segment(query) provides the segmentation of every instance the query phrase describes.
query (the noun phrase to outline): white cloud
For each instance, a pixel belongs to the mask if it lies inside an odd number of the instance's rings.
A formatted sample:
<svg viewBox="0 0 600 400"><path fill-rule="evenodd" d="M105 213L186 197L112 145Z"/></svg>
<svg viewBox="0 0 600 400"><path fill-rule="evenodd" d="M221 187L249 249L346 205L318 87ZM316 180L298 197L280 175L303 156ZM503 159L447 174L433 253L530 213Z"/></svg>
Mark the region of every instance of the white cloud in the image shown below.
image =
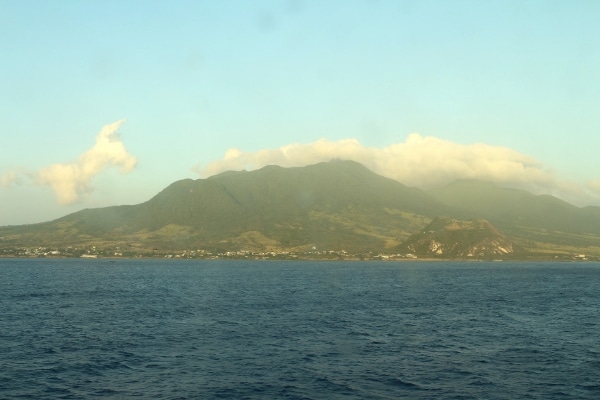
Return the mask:
<svg viewBox="0 0 600 400"><path fill-rule="evenodd" d="M91 183L94 177L106 169L112 167L119 167L120 173L126 173L134 169L137 163L136 158L129 154L117 134L118 129L125 120L119 120L102 128L96 139L95 145L80 156L77 161L69 163L59 163L42 168L38 171L28 173L13 171L4 174L2 178L2 184L7 185L18 182L23 177L27 177L34 182L41 185L48 186L52 189L59 203L64 204L71 204L80 200L82 195L92 190Z"/></svg>
<svg viewBox="0 0 600 400"><path fill-rule="evenodd" d="M580 185L559 180L555 174L533 158L506 147L486 145L481 143L466 145L460 144L434 137L412 134L407 137L406 142L393 144L382 148L371 148L363 146L356 139L348 139L334 142L323 139L313 143L303 144L290 144L277 149L268 149L255 152L243 152L238 149L229 149L222 160L209 163L206 167L196 169L203 178L228 170L255 169L271 164L287 167L304 166L336 158L356 161L364 165L376 173L396 180L409 186L424 188L438 187L459 179L475 179L493 182L507 186L519 187L537 193L548 193L580 203L584 197L587 201L594 200L590 196L586 196ZM596 182L596 187L600 195L600 182Z"/></svg>
<svg viewBox="0 0 600 400"><path fill-rule="evenodd" d="M322 139L316 142L307 144L292 144L276 149L270 149L247 153L234 149L227 150L223 160L213 162L198 171L202 176L208 176L228 170L255 169L271 164L287 167L303 166L336 158L358 161L380 175L392 178L410 186L425 187L439 186L460 178L482 179L502 183L536 182L543 185L554 181L553 175L534 159L508 148L481 144L463 145L432 137L425 137L418 134L411 134L404 143L398 143L382 148L367 148L354 139L349 139L333 142Z"/></svg>
<svg viewBox="0 0 600 400"><path fill-rule="evenodd" d="M19 183L21 179L18 172L13 170L14 171L9 171L3 174L0 178L0 186L4 187L8 187Z"/></svg>
<svg viewBox="0 0 600 400"><path fill-rule="evenodd" d="M585 183L586 188L595 194L599 196L600 196L600 179L592 179L594 180L590 180Z"/></svg>

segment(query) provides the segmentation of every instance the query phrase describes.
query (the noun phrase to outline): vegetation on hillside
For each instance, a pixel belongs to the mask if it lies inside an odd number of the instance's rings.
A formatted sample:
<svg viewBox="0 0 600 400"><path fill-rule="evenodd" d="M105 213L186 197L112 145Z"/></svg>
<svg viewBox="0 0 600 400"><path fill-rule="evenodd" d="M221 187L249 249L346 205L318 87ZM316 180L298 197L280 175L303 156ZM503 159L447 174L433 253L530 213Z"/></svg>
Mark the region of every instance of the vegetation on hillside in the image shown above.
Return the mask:
<svg viewBox="0 0 600 400"><path fill-rule="evenodd" d="M408 252L408 248L402 246L413 234L440 229L425 228L435 217L442 216L456 220L485 219L491 224L488 230L474 230L466 226L452 232L453 240L466 244L478 240L487 240L484 231L505 238L522 250L521 256L564 257L579 253L600 256L600 207L578 208L550 196L536 196L528 192L502 188L484 182L462 181L428 193L375 174L358 163L338 160L299 168L266 167L252 172L228 172L205 179L177 181L143 204L83 210L46 223L0 228L0 249L15 249L26 247L119 248L118 253L129 251L145 254L192 249L208 252L297 252L328 251L370 254ZM444 250L440 257L464 257L464 252Z"/></svg>

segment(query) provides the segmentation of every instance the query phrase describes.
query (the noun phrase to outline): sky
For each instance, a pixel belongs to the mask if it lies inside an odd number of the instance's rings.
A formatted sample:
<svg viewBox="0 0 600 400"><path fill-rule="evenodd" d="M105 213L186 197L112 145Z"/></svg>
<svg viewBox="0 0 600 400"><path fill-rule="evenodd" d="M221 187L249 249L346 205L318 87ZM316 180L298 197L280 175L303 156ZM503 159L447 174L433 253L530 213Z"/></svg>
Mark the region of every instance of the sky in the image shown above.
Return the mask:
<svg viewBox="0 0 600 400"><path fill-rule="evenodd" d="M199 179L227 170L256 169L269 164L301 166L335 158L357 160L377 173L426 190L459 179L479 179L557 196L578 206L600 205L600 33L598 1L360 0L148 1L122 0L84 1L0 0L0 226L45 222L82 209L145 202L177 179Z"/></svg>

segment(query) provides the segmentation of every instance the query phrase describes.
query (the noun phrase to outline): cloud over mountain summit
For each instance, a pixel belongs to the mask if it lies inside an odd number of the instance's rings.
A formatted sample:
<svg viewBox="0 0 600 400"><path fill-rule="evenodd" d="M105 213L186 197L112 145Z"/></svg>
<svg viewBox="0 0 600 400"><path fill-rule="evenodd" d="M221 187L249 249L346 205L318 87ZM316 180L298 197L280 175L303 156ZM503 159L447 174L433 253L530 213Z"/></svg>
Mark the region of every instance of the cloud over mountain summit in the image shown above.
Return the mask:
<svg viewBox="0 0 600 400"><path fill-rule="evenodd" d="M541 185L546 185L554 180L553 175L538 162L532 158L505 147L493 146L482 144L462 145L434 137L410 134L404 143L397 143L381 148L371 148L363 146L355 139L347 139L334 142L322 139L313 143L303 144L290 144L277 149L268 149L255 152L243 152L237 149L229 149L222 160L213 162L198 171L202 176L208 176L228 170L255 169L271 164L287 167L303 166L333 159L346 159L359 162L379 174L399 181L407 185L421 187L430 187L445 184L457 179L480 179L503 183L515 183L534 182Z"/></svg>
<svg viewBox="0 0 600 400"><path fill-rule="evenodd" d="M267 149L254 152L244 152L238 149L229 149L222 160L211 162L203 168L196 169L201 176L205 177L229 170L256 169L272 164L288 167L297 167L335 159L346 159L361 163L376 173L396 180L409 186L424 188L438 187L460 179L474 179L488 181L503 185L522 188L537 193L548 193L576 202L584 197L588 200L593 197L591 192L587 192L579 185L561 180L551 171L540 162L531 157L509 148L478 143L465 145L430 136L424 136L415 133L408 136L405 142L397 143L381 148L365 147L355 139L348 139L337 141L322 139L312 143L304 144L294 143L275 149Z"/></svg>

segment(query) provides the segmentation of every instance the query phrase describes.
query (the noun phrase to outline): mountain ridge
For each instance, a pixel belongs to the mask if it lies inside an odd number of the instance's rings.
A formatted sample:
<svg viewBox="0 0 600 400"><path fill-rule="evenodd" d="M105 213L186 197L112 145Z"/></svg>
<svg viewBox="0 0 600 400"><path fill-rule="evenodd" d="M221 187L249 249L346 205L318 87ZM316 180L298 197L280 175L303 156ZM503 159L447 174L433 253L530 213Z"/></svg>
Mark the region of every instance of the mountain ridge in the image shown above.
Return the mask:
<svg viewBox="0 0 600 400"><path fill-rule="evenodd" d="M303 167L284 168L279 166L267 166L255 171L229 171L203 179L185 179L174 182L144 203L82 210L45 223L12 227L0 227L0 248L16 248L20 246L86 246L136 249L144 254L175 249L209 249L215 251L306 251L317 249L371 253L397 251L403 243L437 217L445 217L457 220L484 219L531 253L546 255L554 253L563 255L574 251L600 254L597 243L600 235L600 208L578 208L550 196L537 196L528 192L501 188L491 184L457 182L441 189L427 192L376 174L355 161L334 160Z"/></svg>
<svg viewBox="0 0 600 400"><path fill-rule="evenodd" d="M489 182L473 180L458 180L446 186L427 191L437 199L450 206L460 206L469 210L473 218L484 218L496 225L512 231L519 225L534 226L545 229L579 233L600 234L600 207L592 206L578 207L548 194L535 195L522 189L504 188Z"/></svg>

